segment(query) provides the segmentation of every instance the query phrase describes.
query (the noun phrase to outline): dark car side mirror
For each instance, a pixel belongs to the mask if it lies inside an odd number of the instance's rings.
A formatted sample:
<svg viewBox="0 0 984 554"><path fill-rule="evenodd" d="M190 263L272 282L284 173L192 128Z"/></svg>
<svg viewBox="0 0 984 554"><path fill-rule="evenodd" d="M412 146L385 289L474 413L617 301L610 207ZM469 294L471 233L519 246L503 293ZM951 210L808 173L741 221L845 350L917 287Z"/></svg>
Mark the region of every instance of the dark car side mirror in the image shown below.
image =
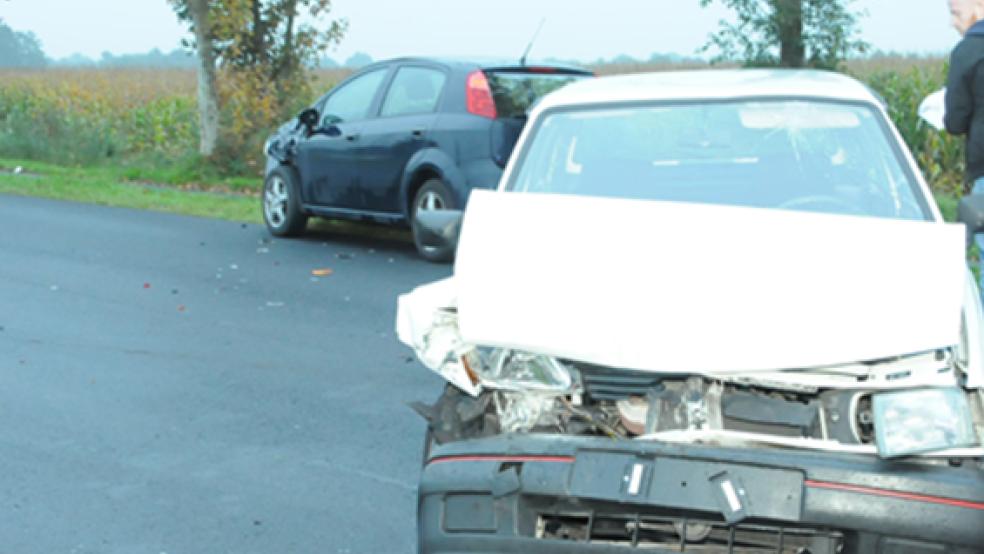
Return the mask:
<svg viewBox="0 0 984 554"><path fill-rule="evenodd" d="M307 108L298 115L299 122L306 128L308 134L311 134L317 126L320 118L318 111L313 108Z"/></svg>
<svg viewBox="0 0 984 554"><path fill-rule="evenodd" d="M458 210L446 210L437 209L433 210L418 210L414 219L414 231L422 246L443 249L448 248L455 249L459 238L464 211Z"/></svg>
<svg viewBox="0 0 984 554"><path fill-rule="evenodd" d="M958 218L960 222L964 223L967 229L968 237L968 242L973 235L984 232L984 195L969 195L961 199L958 208Z"/></svg>

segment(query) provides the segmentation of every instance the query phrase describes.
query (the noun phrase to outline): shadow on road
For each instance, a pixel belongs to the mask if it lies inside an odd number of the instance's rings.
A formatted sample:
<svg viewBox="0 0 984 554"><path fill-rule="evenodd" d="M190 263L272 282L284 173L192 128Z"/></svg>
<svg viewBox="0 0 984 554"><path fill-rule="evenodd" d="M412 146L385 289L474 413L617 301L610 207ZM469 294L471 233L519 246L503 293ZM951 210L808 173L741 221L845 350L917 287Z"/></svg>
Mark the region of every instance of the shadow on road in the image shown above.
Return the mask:
<svg viewBox="0 0 984 554"><path fill-rule="evenodd" d="M328 242L336 245L359 248L371 248L381 251L385 251L415 254L415 250L409 230L392 226L378 224L319 219L315 218L309 221L306 233L295 240L314 242Z"/></svg>

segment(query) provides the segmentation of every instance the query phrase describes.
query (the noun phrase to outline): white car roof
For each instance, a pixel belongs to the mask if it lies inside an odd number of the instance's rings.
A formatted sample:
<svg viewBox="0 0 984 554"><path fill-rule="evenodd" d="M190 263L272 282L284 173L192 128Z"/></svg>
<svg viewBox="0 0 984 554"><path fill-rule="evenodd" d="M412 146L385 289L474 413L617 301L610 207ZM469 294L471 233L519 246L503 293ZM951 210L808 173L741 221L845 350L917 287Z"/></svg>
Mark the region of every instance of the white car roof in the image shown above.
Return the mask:
<svg viewBox="0 0 984 554"><path fill-rule="evenodd" d="M879 99L861 82L839 73L814 70L790 70L735 69L731 70L693 70L624 75L582 80L571 84L545 97L537 107L537 111L558 107L603 103L686 100L714 100L756 97L808 97L847 101L858 101L881 105Z"/></svg>

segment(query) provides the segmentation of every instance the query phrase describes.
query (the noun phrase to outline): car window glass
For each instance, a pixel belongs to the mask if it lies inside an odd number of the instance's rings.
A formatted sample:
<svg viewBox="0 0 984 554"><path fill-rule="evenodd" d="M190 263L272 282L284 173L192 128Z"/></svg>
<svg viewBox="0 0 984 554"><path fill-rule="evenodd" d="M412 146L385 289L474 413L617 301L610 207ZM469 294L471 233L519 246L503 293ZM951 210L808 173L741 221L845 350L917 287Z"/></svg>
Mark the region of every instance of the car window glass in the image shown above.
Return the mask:
<svg viewBox="0 0 984 554"><path fill-rule="evenodd" d="M328 98L323 111L323 123L330 123L332 119L344 121L353 121L363 119L367 117L375 95L386 74L387 69L379 69L358 77L350 81L334 92Z"/></svg>
<svg viewBox="0 0 984 554"><path fill-rule="evenodd" d="M388 92L382 108L381 116L391 116L434 112L447 76L439 70L420 67L404 67L399 70Z"/></svg>
<svg viewBox="0 0 984 554"><path fill-rule="evenodd" d="M512 118L524 118L541 97L570 83L588 77L583 74L568 74L564 73L550 74L510 71L487 71L488 82L492 91L497 112L499 117Z"/></svg>
<svg viewBox="0 0 984 554"><path fill-rule="evenodd" d="M860 106L808 101L750 101L569 111L547 115L537 129L511 188L518 191L595 195L627 198L721 204L910 219L926 219L916 184L892 144L894 140L874 109Z"/></svg>

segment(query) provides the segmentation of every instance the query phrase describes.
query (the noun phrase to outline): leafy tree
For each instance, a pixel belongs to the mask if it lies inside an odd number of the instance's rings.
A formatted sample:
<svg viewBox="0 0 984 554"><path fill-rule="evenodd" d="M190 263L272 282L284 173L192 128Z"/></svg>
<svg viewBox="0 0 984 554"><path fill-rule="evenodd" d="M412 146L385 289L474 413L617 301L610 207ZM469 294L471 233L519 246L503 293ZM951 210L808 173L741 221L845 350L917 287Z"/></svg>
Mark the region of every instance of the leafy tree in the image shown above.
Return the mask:
<svg viewBox="0 0 984 554"><path fill-rule="evenodd" d="M201 66L199 73L199 103L209 103L208 90L215 92L216 106L220 106L225 119L219 135L217 121L215 127L217 140L207 149L203 130L202 155L212 155L215 147L224 145L234 151L252 147L249 143L259 130L267 128L295 108L299 100L309 94L307 72L314 67L326 49L340 40L347 27L346 21L326 20L331 10L331 0L168 0L181 20L189 25L194 34L194 41L185 43L196 50ZM203 128L210 124L205 118L207 105L202 111Z"/></svg>
<svg viewBox="0 0 984 554"><path fill-rule="evenodd" d="M32 32L16 32L8 26L0 18L0 66L4 67L27 68L43 67L47 65L47 60L39 40Z"/></svg>
<svg viewBox="0 0 984 554"><path fill-rule="evenodd" d="M851 54L864 52L869 46L858 38L858 20L863 14L849 9L854 0L717 0L735 12L736 22L721 21L719 31L711 36L702 51L716 48L719 53L714 62L738 60L749 66L809 67L835 69ZM703 8L716 0L699 0Z"/></svg>

